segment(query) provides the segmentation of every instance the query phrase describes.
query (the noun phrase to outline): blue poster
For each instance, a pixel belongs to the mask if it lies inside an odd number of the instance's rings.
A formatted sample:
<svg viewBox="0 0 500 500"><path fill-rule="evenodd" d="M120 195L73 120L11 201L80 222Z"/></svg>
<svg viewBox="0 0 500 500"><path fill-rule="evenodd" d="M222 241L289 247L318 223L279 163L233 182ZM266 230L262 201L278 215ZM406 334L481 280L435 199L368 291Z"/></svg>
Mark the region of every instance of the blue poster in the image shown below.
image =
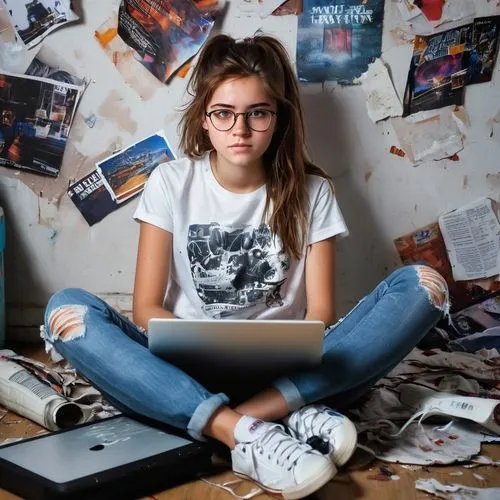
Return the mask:
<svg viewBox="0 0 500 500"><path fill-rule="evenodd" d="M367 70L368 64L381 55L382 30L383 26L384 0L304 0L303 13L299 18L296 59L299 80L306 82L336 81L342 84L352 84L354 80Z"/></svg>

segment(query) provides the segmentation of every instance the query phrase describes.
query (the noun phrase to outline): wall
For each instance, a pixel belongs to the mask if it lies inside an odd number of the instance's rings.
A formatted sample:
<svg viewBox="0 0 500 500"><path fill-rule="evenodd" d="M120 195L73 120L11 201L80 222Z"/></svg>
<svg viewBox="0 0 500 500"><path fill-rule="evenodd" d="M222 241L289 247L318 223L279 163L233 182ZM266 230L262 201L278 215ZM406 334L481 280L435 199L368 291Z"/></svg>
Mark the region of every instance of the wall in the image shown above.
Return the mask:
<svg viewBox="0 0 500 500"><path fill-rule="evenodd" d="M94 169L94 163L119 148L163 128L173 147L177 149L178 108L184 99L185 79L177 78L165 87L145 72L129 75L141 95L128 85L94 38L93 33L116 9L116 0L89 0L74 3L83 18L81 23L63 27L44 39L44 50L53 50L79 74L89 79L90 84L81 101L59 179L55 180L12 170L0 170L0 202L6 213L8 232L6 260L6 280L10 333L20 339L33 338L48 296L61 287L78 286L98 294L124 310L129 309L133 282L138 226L131 217L137 202L133 201L90 228L64 192L71 179L77 179ZM338 243L338 312L344 312L400 262L391 242L396 237L435 220L439 214L482 196L500 197L500 131L493 119L500 111L500 67L498 63L492 82L467 88L466 105L470 120L465 146L458 161L428 162L413 168L406 159L389 154L390 146L398 143L389 121L373 125L367 115L363 93L359 86L342 87L331 84L302 86L308 133L308 144L312 158L334 176L337 194L352 235ZM280 37L294 56L297 19L293 16L260 18L240 16L236 1L232 1L222 26L223 31L239 37L249 36L259 29ZM390 66L396 89L402 95L412 47L391 34L394 4L387 0L383 42L383 58ZM500 13L498 6L476 1L476 14ZM95 126L90 129L83 120L93 113L97 118Z"/></svg>

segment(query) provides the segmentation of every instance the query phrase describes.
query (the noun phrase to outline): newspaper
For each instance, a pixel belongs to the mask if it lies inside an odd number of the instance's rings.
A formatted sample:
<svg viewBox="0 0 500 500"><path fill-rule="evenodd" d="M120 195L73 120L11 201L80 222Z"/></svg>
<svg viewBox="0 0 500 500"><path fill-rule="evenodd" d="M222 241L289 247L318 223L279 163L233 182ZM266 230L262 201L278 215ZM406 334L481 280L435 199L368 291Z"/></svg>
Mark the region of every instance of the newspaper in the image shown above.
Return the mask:
<svg viewBox="0 0 500 500"><path fill-rule="evenodd" d="M165 136L164 132L160 130L148 137L139 141L101 161L96 163L97 171L101 174L104 185L114 199L118 204L122 203L141 192L150 174L159 164L167 162L175 158Z"/></svg>
<svg viewBox="0 0 500 500"><path fill-rule="evenodd" d="M3 72L0 76L0 115L2 119L0 126L0 166L23 169L55 177L59 174L66 145L76 109L84 87L44 78Z"/></svg>
<svg viewBox="0 0 500 500"><path fill-rule="evenodd" d="M119 11L118 28L118 34L128 45L136 51L136 55L142 65L148 69L156 78L165 83L190 59L196 54L208 37L214 25L214 19L210 14L201 12L191 0L122 0Z"/></svg>
<svg viewBox="0 0 500 500"><path fill-rule="evenodd" d="M7 10L10 16L12 25L21 39L28 48L33 47L43 40L44 37L57 28L70 22L80 19L71 9L71 0L34 0L30 1L12 0L3 0Z"/></svg>
<svg viewBox="0 0 500 500"><path fill-rule="evenodd" d="M463 207L441 215L438 220L439 225L447 250L453 273L454 280L467 280L491 277L500 274L500 223L494 211L491 198L483 198Z"/></svg>

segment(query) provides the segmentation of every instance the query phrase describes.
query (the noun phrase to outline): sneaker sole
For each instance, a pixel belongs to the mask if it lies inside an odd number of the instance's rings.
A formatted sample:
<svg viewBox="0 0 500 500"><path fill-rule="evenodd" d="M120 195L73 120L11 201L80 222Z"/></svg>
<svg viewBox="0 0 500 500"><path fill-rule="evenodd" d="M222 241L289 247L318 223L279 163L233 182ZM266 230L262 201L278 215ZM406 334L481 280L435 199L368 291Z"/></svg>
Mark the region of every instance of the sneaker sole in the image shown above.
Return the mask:
<svg viewBox="0 0 500 500"><path fill-rule="evenodd" d="M234 475L241 479L247 480L259 486L262 490L271 495L286 500L294 500L301 499L317 491L333 478L337 472L337 470L333 463L330 463L313 478L310 479L308 483L300 485L299 487L293 489L283 490L277 490L267 487L251 477L239 472L233 471Z"/></svg>
<svg viewBox="0 0 500 500"><path fill-rule="evenodd" d="M357 445L357 431L355 426L350 419L345 419L343 426L344 430L345 444L341 450L332 454L333 460L336 465L340 467L347 463L354 453Z"/></svg>

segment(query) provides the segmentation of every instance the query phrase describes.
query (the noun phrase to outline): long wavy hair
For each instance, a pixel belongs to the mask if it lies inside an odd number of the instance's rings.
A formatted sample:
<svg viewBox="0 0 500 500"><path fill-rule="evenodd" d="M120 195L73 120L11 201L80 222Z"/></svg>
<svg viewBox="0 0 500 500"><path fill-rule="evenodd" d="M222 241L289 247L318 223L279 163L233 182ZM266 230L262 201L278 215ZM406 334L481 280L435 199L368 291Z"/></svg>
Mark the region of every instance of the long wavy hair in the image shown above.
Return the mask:
<svg viewBox="0 0 500 500"><path fill-rule="evenodd" d="M303 254L307 231L309 210L306 175L313 174L327 179L333 189L331 177L308 159L305 149L305 138L302 107L300 101L298 84L287 53L281 42L270 36L259 35L239 41L225 35L217 35L207 42L201 52L188 84L188 91L191 99L185 107L180 124L181 146L188 157L198 158L214 148L202 125L207 105L218 85L229 78L256 76L262 81L268 94L277 101L277 124L271 143L263 157L263 163L266 173L267 195L263 218L280 238L285 252L297 259Z"/></svg>

